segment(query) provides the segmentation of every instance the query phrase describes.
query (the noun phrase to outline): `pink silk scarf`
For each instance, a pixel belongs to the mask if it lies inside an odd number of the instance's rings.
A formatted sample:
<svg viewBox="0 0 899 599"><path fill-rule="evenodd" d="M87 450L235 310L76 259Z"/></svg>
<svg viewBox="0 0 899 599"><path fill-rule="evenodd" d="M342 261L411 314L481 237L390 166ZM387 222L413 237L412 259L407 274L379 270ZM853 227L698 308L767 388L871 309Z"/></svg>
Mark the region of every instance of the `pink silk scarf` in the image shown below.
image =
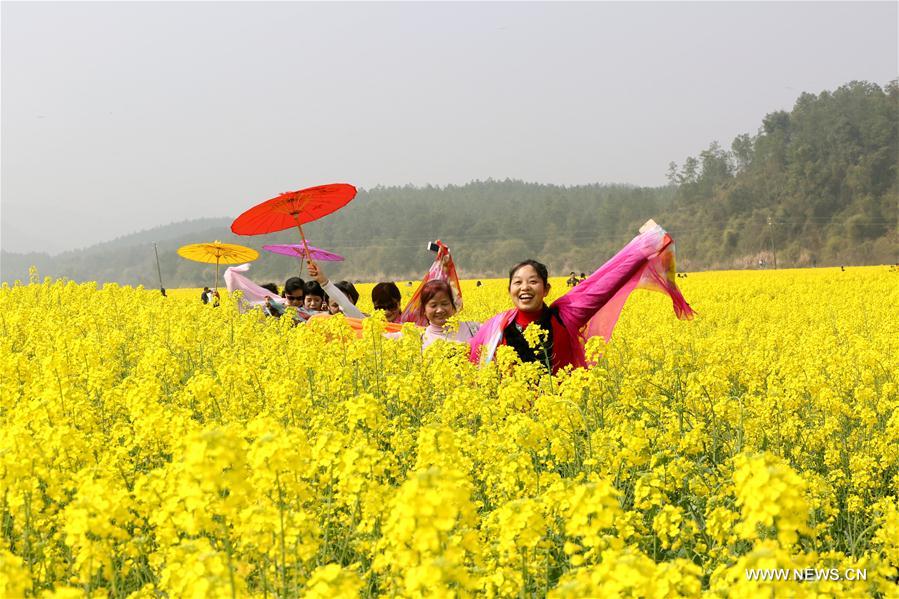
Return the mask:
<svg viewBox="0 0 899 599"><path fill-rule="evenodd" d="M273 303L285 305L285 300L277 295L266 289L261 287L241 273L247 272L250 267L249 263L227 268L224 274L224 279L229 292L242 291L242 300L238 307L241 312L255 306L260 306L265 304L266 298L270 298Z"/></svg>

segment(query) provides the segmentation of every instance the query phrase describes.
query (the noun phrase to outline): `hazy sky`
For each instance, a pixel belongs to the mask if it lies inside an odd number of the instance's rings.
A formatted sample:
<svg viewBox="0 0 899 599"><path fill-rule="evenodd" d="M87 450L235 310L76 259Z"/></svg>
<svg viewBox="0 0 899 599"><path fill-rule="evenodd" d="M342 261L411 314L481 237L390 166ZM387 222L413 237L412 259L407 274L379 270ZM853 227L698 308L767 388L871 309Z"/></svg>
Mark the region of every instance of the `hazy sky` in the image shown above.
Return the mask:
<svg viewBox="0 0 899 599"><path fill-rule="evenodd" d="M897 3L315 3L157 2L46 3L2 2L2 22L2 222L0 244L8 251L72 249L169 222L207 216L232 216L281 192L329 182L349 182L358 186L461 183L491 177L565 184L604 182L662 185L668 163L699 152L717 139L727 148L736 134L756 131L765 113L791 107L799 93L828 90L855 79L884 84L897 76Z"/></svg>

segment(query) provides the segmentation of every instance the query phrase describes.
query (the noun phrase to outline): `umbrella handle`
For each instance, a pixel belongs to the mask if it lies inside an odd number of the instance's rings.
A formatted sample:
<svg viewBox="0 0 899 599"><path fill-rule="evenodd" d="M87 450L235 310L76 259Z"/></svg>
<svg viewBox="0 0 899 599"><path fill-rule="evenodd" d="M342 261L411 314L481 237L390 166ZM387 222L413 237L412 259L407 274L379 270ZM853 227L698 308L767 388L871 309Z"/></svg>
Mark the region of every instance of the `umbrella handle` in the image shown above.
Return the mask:
<svg viewBox="0 0 899 599"><path fill-rule="evenodd" d="M304 249L307 262L312 263L311 255L309 251L308 245L300 222L299 221L298 215L295 214L293 215L300 233Z"/></svg>

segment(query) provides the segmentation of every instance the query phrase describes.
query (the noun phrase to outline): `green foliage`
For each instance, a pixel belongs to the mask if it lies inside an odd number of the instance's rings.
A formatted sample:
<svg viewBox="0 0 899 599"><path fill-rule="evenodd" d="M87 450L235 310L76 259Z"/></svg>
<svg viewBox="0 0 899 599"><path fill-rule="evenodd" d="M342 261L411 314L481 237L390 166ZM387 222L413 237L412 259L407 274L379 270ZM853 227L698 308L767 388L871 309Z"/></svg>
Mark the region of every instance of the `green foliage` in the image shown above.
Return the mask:
<svg viewBox="0 0 899 599"><path fill-rule="evenodd" d="M677 240L681 264L689 268L740 267L772 262L774 252L780 247L779 264L801 266L847 263L892 263L898 259L897 210L899 199L897 177L899 110L899 86L895 80L884 88L867 82L852 82L832 92L800 95L791 112L779 111L767 115L756 135L737 135L727 153L715 142L697 158L688 157L681 168L669 166L669 178L679 183L673 210L661 218Z"/></svg>

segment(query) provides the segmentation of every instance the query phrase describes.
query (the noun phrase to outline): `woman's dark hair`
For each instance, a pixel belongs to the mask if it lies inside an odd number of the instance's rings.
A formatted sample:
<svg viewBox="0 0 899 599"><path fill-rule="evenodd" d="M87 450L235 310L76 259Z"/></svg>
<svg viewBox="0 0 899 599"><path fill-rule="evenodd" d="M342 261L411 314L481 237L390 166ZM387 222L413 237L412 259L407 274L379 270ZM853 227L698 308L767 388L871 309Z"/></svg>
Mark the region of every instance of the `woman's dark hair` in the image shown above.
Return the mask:
<svg viewBox="0 0 899 599"><path fill-rule="evenodd" d="M548 286L548 268L543 264L533 259L529 259L516 264L509 272L509 286L511 286L512 279L517 271L526 266L532 266L538 275L542 279L544 286Z"/></svg>
<svg viewBox="0 0 899 599"><path fill-rule="evenodd" d="M448 297L450 302L454 309L456 308L455 302L453 296L451 287L445 281L437 280L431 280L423 285L420 297L420 309L422 317L424 314L425 307L429 301L439 293L445 293Z"/></svg>
<svg viewBox="0 0 899 599"><path fill-rule="evenodd" d="M358 302L359 294L354 285L348 281L340 281L334 285L347 296L354 305Z"/></svg>
<svg viewBox="0 0 899 599"><path fill-rule="evenodd" d="M304 296L312 296L324 298L326 294L325 293L320 285L317 281L309 281L304 284L303 290L304 292Z"/></svg>
<svg viewBox="0 0 899 599"><path fill-rule="evenodd" d="M375 309L380 309L378 307L399 305L402 299L401 292L394 282L380 282L373 287L371 293L371 298Z"/></svg>
<svg viewBox="0 0 899 599"><path fill-rule="evenodd" d="M277 285L273 283L268 283L260 286L262 288L272 292L275 296L279 295L279 293Z"/></svg>
<svg viewBox="0 0 899 599"><path fill-rule="evenodd" d="M305 286L304 281L299 277L291 277L285 281L283 293L286 294L299 290L303 290Z"/></svg>

